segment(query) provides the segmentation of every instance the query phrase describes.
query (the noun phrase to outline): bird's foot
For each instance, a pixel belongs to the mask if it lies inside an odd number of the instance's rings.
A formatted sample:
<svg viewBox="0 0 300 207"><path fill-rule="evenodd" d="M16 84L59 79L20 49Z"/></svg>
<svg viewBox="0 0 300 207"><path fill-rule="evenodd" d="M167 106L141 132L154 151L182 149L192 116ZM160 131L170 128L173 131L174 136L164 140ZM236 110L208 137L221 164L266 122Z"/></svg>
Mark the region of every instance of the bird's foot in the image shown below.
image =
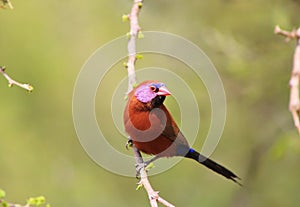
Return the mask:
<svg viewBox="0 0 300 207"><path fill-rule="evenodd" d="M140 173L143 168L146 168L147 164L143 162L141 163L139 163L135 165L136 169L136 178L139 179L140 177Z"/></svg>
<svg viewBox="0 0 300 207"><path fill-rule="evenodd" d="M126 141L126 145L125 146L128 151L130 149L128 148L133 146L133 142L131 138L129 136L127 143Z"/></svg>
<svg viewBox="0 0 300 207"><path fill-rule="evenodd" d="M153 162L144 162L142 163L136 164L136 178L139 178L140 174L140 172L142 169L143 167L147 173L151 168L155 167L154 166Z"/></svg>

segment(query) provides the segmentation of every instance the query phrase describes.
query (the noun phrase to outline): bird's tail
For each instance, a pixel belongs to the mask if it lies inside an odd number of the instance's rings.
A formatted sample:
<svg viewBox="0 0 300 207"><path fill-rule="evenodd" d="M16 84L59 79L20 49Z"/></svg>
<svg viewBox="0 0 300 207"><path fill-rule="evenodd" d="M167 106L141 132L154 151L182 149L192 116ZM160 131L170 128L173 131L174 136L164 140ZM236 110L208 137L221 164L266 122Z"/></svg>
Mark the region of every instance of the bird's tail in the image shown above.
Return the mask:
<svg viewBox="0 0 300 207"><path fill-rule="evenodd" d="M242 184L238 182L237 179L241 179L239 177L229 170L219 164L208 158L202 155L196 151L192 149L190 149L186 155L185 156L185 157L193 159L202 164L208 168L221 175L222 175L228 179L230 179L240 185Z"/></svg>

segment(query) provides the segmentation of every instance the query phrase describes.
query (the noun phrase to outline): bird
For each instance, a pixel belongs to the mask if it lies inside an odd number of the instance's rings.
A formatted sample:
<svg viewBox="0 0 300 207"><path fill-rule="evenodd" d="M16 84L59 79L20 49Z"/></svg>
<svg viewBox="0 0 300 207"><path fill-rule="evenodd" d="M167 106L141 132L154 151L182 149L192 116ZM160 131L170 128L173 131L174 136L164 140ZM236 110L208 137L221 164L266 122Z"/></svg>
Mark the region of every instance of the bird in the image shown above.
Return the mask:
<svg viewBox="0 0 300 207"><path fill-rule="evenodd" d="M171 94L164 83L156 80L146 80L135 87L128 95L127 103L125 107L123 118L124 118L124 125L126 133L129 135L129 142L133 145L140 151L146 154L155 156L153 158L143 164L147 165L159 158L176 156L188 158L194 160L203 165L211 170L240 185L239 177L231 171L216 162L201 154L194 149L190 147L185 137L181 131L170 113L164 104L165 98Z"/></svg>

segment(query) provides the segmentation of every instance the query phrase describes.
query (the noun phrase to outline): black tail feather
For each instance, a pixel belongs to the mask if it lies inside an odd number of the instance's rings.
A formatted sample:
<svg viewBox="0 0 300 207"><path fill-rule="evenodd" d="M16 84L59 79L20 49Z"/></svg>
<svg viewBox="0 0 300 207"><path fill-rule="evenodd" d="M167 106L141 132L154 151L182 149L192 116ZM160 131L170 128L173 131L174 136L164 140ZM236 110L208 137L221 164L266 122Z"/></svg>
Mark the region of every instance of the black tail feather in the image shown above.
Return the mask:
<svg viewBox="0 0 300 207"><path fill-rule="evenodd" d="M243 185L236 180L240 179L240 178L232 172L219 164L208 158L202 155L196 151L192 150L190 150L186 155L185 157L193 159L202 164L208 168L221 175L222 175L228 179L230 179L241 186Z"/></svg>

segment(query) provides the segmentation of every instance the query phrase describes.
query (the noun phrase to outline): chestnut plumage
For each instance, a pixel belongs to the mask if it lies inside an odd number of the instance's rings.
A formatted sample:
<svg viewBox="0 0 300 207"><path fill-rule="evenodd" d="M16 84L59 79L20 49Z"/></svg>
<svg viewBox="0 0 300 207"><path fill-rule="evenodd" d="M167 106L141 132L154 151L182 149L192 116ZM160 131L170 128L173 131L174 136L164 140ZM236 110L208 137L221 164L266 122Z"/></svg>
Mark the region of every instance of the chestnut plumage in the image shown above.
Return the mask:
<svg viewBox="0 0 300 207"><path fill-rule="evenodd" d="M187 141L169 112L163 103L166 97L172 93L166 88L165 84L158 81L150 80L141 83L132 91L128 94L128 101L124 111L124 123L126 132L127 132L136 148L145 153L157 156L154 158L180 156L193 159L217 173L239 184L237 181L238 177L234 173L208 158L202 155L190 147Z"/></svg>

